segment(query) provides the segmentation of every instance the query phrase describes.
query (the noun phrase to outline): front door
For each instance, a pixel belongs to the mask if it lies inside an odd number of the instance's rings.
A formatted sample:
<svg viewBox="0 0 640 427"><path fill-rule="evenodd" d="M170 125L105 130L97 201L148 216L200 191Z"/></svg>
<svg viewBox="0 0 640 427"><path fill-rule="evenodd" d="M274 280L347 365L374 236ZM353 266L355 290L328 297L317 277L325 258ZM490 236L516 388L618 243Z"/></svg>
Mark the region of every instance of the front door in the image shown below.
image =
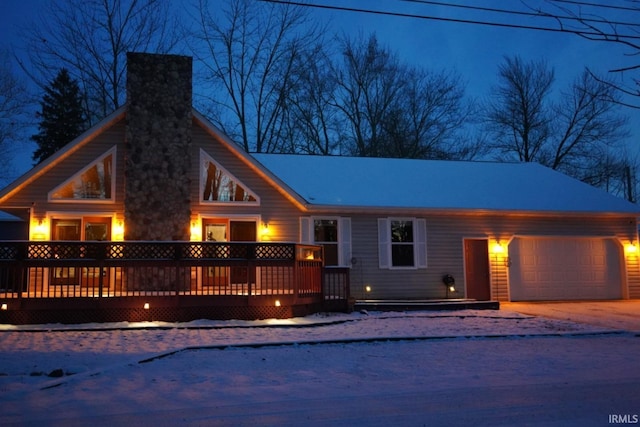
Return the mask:
<svg viewBox="0 0 640 427"><path fill-rule="evenodd" d="M57 241L80 241L82 236L82 219L53 219L51 225L51 230L52 240ZM54 267L51 273L51 283L54 285L78 285L80 282L80 278L76 267ZM66 257L70 254L53 253L54 257ZM77 258L81 255L77 253Z"/></svg>
<svg viewBox="0 0 640 427"><path fill-rule="evenodd" d="M222 219L205 219L203 222L203 236L206 241L219 242L255 242L257 234L256 231L256 221L246 221ZM235 267L217 266L209 266L204 268L203 275L203 286L225 286L229 284L244 284L248 283L248 274L246 266ZM232 258L234 256L230 248L229 251L221 251L220 253Z"/></svg>
<svg viewBox="0 0 640 427"><path fill-rule="evenodd" d="M111 240L111 218L107 217L83 217L84 233L83 241L107 241ZM90 267L82 269L81 281L81 285L89 287L99 287L102 280L102 287L109 287L108 268Z"/></svg>
<svg viewBox="0 0 640 427"><path fill-rule="evenodd" d="M466 298L473 299L480 301L486 301L491 299L490 284L490 275L488 249L488 241L484 239L464 239L465 266Z"/></svg>
<svg viewBox="0 0 640 427"><path fill-rule="evenodd" d="M231 240L235 242L256 242L256 221L230 221L230 230ZM248 267L244 266L240 267L231 267L231 283L236 284L245 284L249 283Z"/></svg>
<svg viewBox="0 0 640 427"><path fill-rule="evenodd" d="M210 242L227 242L228 240L227 220L215 220L212 219L203 221L203 232L204 240ZM229 274L228 267L224 266L208 266L203 268L203 286L226 286L228 283L228 278ZM220 257L226 255L222 250L220 253Z"/></svg>

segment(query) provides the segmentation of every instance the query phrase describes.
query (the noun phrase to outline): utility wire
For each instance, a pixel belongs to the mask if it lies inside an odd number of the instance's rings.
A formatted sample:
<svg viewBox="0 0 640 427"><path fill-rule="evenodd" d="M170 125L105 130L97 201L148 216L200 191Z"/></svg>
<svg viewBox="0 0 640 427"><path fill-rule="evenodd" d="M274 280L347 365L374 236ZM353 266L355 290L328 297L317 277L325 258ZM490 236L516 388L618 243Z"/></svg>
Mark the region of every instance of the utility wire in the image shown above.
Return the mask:
<svg viewBox="0 0 640 427"><path fill-rule="evenodd" d="M640 8L636 7L636 8L622 6L608 5L594 3L581 1L569 0L550 0L548 1L559 3L564 3L577 5L584 6L604 8L609 9L624 10L629 11L640 12Z"/></svg>
<svg viewBox="0 0 640 427"><path fill-rule="evenodd" d="M463 5L444 2L424 0L399 0L404 2L422 4L439 6L477 11L489 12L532 17L543 18L549 18L565 20L570 20L582 22L587 22L607 24L629 26L631 27L636 26L640 27L640 23L614 21L610 21L605 19L581 18L569 16L561 16L539 12L530 12L475 6Z"/></svg>
<svg viewBox="0 0 640 427"><path fill-rule="evenodd" d="M573 34L583 36L603 37L613 39L636 39L640 40L640 36L626 35L593 31L583 31L575 29L542 27L538 26L521 25L491 22L476 20L458 19L406 13L386 11L329 5L323 5L298 1L280 0L258 0L264 2L278 4L283 4L321 9L365 13L379 15L439 21L488 26L504 28L522 29L551 32Z"/></svg>

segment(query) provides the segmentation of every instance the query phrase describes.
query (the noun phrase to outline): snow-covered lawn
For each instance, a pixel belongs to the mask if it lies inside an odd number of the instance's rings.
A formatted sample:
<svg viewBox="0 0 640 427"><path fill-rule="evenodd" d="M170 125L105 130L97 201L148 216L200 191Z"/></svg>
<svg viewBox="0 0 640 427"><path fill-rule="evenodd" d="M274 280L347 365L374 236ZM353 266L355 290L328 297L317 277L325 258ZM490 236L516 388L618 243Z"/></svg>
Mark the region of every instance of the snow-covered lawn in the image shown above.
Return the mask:
<svg viewBox="0 0 640 427"><path fill-rule="evenodd" d="M591 325L524 315L509 311L464 311L448 312L364 313L317 315L289 320L241 321L201 321L184 324L145 323L133 324L6 326L0 332L0 409L2 425L305 425L499 425L606 425L610 414L640 414L640 339L636 334Z"/></svg>

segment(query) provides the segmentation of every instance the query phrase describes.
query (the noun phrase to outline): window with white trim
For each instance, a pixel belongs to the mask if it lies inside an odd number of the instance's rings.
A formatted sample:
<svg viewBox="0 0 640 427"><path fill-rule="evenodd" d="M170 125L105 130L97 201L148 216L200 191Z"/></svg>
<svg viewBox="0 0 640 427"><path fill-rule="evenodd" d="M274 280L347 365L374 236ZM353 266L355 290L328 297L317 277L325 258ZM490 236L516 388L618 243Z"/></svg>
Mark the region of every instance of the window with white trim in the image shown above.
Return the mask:
<svg viewBox="0 0 640 427"><path fill-rule="evenodd" d="M386 269L406 269L427 268L426 238L426 221L423 219L409 218L378 218L379 267Z"/></svg>
<svg viewBox="0 0 640 427"><path fill-rule="evenodd" d="M338 217L319 217L315 218L307 217L301 217L301 242L304 243L322 245L324 249L324 262L326 266L335 266L350 267L351 263L351 222L350 218Z"/></svg>

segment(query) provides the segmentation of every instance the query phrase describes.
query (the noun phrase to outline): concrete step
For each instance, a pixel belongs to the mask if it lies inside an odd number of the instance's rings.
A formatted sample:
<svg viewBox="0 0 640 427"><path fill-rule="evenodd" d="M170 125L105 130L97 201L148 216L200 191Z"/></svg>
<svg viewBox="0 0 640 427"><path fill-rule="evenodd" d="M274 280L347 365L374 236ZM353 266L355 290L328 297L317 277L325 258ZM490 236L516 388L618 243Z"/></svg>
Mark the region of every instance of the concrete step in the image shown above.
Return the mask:
<svg viewBox="0 0 640 427"><path fill-rule="evenodd" d="M375 311L406 311L429 310L458 310L473 309L480 310L484 309L491 310L499 310L501 304L497 301L479 301L468 299L439 299L437 300L356 300L354 306L354 310L358 311L362 310Z"/></svg>

